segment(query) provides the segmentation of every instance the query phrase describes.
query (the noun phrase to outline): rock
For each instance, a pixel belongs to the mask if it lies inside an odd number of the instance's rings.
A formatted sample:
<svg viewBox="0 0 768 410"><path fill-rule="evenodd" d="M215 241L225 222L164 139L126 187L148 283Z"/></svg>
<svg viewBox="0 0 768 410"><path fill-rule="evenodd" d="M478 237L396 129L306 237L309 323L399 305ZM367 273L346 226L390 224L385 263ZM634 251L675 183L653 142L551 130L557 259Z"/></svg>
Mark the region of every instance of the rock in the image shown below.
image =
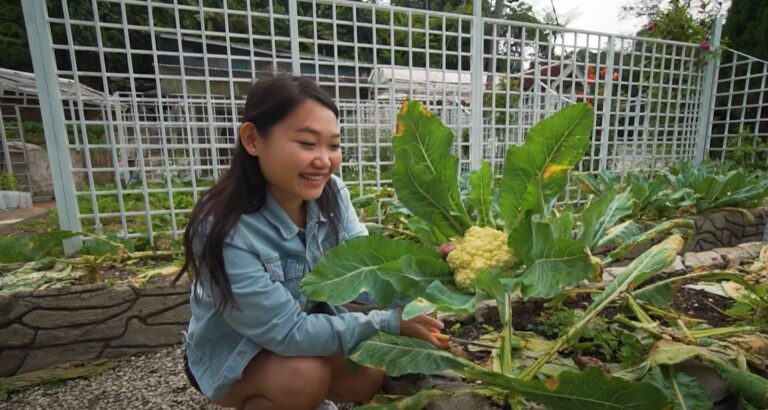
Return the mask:
<svg viewBox="0 0 768 410"><path fill-rule="evenodd" d="M89 323L81 326L53 329L45 329L39 330L35 343L35 347L41 347L66 344L77 342L83 342L95 340L106 340L118 337L124 333L128 316L127 314L123 314L118 317L99 324Z"/></svg>
<svg viewBox="0 0 768 410"><path fill-rule="evenodd" d="M766 244L762 242L748 242L744 243L737 245L737 246L746 250L749 254L751 258L757 258L763 246Z"/></svg>
<svg viewBox="0 0 768 410"><path fill-rule="evenodd" d="M738 247L722 248L716 248L712 250L720 255L723 259L727 266L737 267L753 259L748 251L742 247Z"/></svg>
<svg viewBox="0 0 768 410"><path fill-rule="evenodd" d="M684 254L684 263L688 270L707 269L715 269L724 267L725 264L721 256L713 251L705 251L703 252L689 252Z"/></svg>
<svg viewBox="0 0 768 410"><path fill-rule="evenodd" d="M109 343L109 347L149 347L170 346L181 342L181 333L187 329L187 325L162 325L148 326L142 323L137 319L132 319L128 324L125 334L120 339L114 340Z"/></svg>
<svg viewBox="0 0 768 410"><path fill-rule="evenodd" d="M609 282L614 280L627 268L625 267L607 267L609 268L604 268L603 273L603 281L605 282Z"/></svg>
<svg viewBox="0 0 768 410"><path fill-rule="evenodd" d="M114 286L92 292L77 293L43 297L36 297L35 301L38 307L45 308L60 308L73 309L96 308L110 307L125 303L136 299L136 295L130 287L126 286Z"/></svg>
<svg viewBox="0 0 768 410"><path fill-rule="evenodd" d="M14 375L24 361L26 354L23 350L2 350L0 353L0 377L8 377Z"/></svg>
<svg viewBox="0 0 768 410"><path fill-rule="evenodd" d="M178 295L164 295L142 296L131 309L131 314L144 318L148 318L161 313L165 312L183 305L188 305L189 301L189 294L180 294Z"/></svg>
<svg viewBox="0 0 768 410"><path fill-rule="evenodd" d="M120 314L130 309L135 302L131 301L119 305L107 308L88 309L84 309L76 311L60 310L49 310L45 309L35 310L25 315L22 319L22 323L31 327L47 329L51 329L69 326L87 324L100 322Z"/></svg>
<svg viewBox="0 0 768 410"><path fill-rule="evenodd" d="M681 371L697 379L703 390L709 394L713 402L717 402L728 396L729 392L716 370L696 360L689 360L676 365L676 370Z"/></svg>
<svg viewBox="0 0 768 410"><path fill-rule="evenodd" d="M671 265L663 270L662 273L663 273L675 276L680 275L687 273L687 269L683 262L683 258L678 254L675 259Z"/></svg>
<svg viewBox="0 0 768 410"><path fill-rule="evenodd" d="M9 347L16 347L25 346L31 343L35 337L35 332L34 330L18 324L14 324L6 328L0 330L0 349L5 349Z"/></svg>
<svg viewBox="0 0 768 410"><path fill-rule="evenodd" d="M14 306L15 298L11 295L0 294L0 327L12 321L11 313Z"/></svg>
<svg viewBox="0 0 768 410"><path fill-rule="evenodd" d="M185 303L185 304L150 317L146 320L147 324L153 325L158 324L182 324L186 325L189 321L191 314L189 303Z"/></svg>
<svg viewBox="0 0 768 410"><path fill-rule="evenodd" d="M21 373L37 370L53 366L64 362L61 358L67 358L67 362L92 360L99 356L104 347L104 342L92 342L86 343L74 344L56 347L37 349L30 351L23 365L19 371Z"/></svg>

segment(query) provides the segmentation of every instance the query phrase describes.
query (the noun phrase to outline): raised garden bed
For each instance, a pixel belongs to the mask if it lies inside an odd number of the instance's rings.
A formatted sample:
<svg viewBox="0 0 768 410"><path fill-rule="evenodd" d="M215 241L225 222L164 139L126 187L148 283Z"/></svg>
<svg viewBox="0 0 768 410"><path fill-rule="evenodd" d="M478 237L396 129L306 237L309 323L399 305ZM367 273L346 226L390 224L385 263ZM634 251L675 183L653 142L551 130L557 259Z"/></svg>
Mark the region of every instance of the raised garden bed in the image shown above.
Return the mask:
<svg viewBox="0 0 768 410"><path fill-rule="evenodd" d="M189 310L189 281L181 280L175 288L169 285L170 275L163 275L149 280L144 286L122 285L111 286L104 284L78 285L34 291L19 292L9 295L0 295L0 377L6 377L69 362L108 358L147 351L180 343L182 331L186 329L190 315Z"/></svg>

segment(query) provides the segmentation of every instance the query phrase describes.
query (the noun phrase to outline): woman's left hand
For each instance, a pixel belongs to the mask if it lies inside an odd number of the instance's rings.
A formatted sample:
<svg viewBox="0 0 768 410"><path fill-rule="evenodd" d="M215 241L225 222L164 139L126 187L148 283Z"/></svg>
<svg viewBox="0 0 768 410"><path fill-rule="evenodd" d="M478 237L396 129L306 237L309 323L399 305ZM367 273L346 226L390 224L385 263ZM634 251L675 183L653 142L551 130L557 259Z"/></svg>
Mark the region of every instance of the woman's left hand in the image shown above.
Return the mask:
<svg viewBox="0 0 768 410"><path fill-rule="evenodd" d="M444 327L444 324L439 320L430 316L424 315L420 315L412 319L408 320L401 319L400 324L400 331L401 335L420 339L428 342L438 348L443 349L449 347L449 340L441 335L438 331Z"/></svg>

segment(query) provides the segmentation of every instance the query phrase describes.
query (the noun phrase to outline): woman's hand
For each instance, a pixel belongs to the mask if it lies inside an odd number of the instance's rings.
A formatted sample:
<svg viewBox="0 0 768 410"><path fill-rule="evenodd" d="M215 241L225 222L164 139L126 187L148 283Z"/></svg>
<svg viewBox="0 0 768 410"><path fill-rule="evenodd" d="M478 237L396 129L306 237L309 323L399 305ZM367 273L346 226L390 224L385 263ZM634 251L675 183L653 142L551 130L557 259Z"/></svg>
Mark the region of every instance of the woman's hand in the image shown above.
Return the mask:
<svg viewBox="0 0 768 410"><path fill-rule="evenodd" d="M450 243L445 243L441 245L437 248L438 253L440 254L443 259L445 259L449 253L453 250L454 250L455 246L454 244L449 242Z"/></svg>
<svg viewBox="0 0 768 410"><path fill-rule="evenodd" d="M441 330L445 325L437 319L426 315L420 315L410 320L405 320L401 319L400 324L400 331L401 335L420 339L430 343L436 347L442 349L449 347L449 340L438 332L433 332L432 329Z"/></svg>

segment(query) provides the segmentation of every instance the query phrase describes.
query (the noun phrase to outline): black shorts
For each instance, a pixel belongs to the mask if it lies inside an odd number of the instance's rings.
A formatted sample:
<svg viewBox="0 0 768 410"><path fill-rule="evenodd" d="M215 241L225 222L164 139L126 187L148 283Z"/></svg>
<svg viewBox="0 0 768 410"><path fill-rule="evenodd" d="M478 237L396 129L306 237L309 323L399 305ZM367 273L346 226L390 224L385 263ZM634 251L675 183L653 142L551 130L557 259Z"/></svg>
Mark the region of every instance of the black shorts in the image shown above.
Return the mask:
<svg viewBox="0 0 768 410"><path fill-rule="evenodd" d="M184 365L184 370L185 374L193 388L194 388L199 392L202 394L202 392L195 378L190 369L188 362L187 356L185 351L183 355Z"/></svg>

